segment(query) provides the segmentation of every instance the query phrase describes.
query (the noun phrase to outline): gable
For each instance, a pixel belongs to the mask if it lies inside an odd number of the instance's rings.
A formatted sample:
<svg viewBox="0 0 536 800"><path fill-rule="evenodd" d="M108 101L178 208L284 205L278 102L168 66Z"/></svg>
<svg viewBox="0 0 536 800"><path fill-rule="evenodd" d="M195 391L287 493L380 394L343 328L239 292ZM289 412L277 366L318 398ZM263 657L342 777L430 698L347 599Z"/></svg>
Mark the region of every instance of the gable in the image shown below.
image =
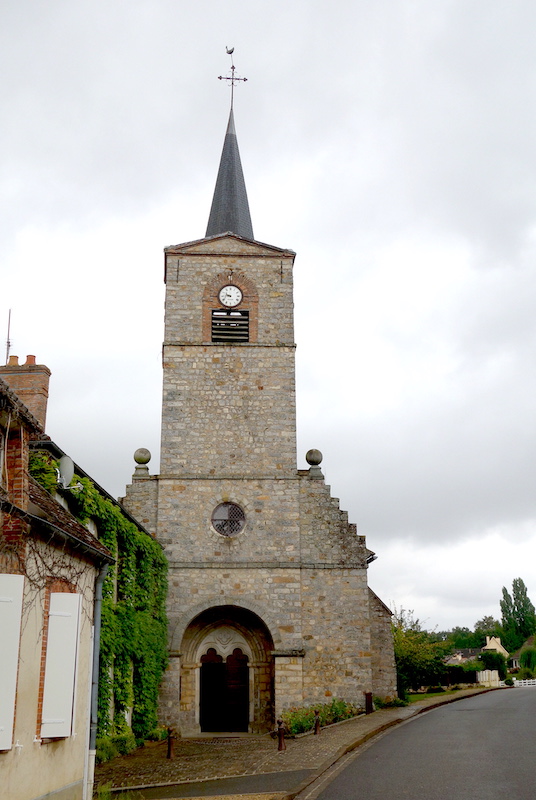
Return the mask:
<svg viewBox="0 0 536 800"><path fill-rule="evenodd" d="M294 251L280 248L253 240L249 240L232 233L226 233L165 248L165 254L186 255L194 255L215 254L219 255L236 254L250 256L282 256L295 258Z"/></svg>
<svg viewBox="0 0 536 800"><path fill-rule="evenodd" d="M369 597L371 601L381 613L385 614L385 616L389 618L393 617L393 612L378 596L370 587L368 587Z"/></svg>

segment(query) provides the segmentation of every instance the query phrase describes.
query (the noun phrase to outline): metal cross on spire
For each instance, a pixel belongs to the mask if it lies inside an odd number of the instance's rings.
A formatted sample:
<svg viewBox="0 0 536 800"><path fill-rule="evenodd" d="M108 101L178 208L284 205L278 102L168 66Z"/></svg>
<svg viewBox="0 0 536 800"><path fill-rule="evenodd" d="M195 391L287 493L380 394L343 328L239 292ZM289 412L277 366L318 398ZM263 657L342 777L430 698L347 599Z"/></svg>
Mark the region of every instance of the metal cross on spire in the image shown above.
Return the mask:
<svg viewBox="0 0 536 800"><path fill-rule="evenodd" d="M231 74L226 76L218 76L219 80L227 80L227 85L231 86L231 110L233 109L234 89L235 82L241 81L246 82L247 78L243 77L239 77L235 75L235 68L233 58L234 47L230 48L226 46L226 52L230 55L231 59Z"/></svg>

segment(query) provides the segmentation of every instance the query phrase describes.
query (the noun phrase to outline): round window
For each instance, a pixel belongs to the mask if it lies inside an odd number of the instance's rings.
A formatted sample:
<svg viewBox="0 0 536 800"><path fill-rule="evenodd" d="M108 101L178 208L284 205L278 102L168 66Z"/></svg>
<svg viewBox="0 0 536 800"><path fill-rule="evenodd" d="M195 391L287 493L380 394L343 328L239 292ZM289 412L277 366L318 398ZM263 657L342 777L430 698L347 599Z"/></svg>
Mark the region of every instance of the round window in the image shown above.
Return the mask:
<svg viewBox="0 0 536 800"><path fill-rule="evenodd" d="M220 534L226 536L234 536L238 534L243 530L245 523L245 515L243 509L234 503L226 502L220 504L214 509L211 520L214 529Z"/></svg>

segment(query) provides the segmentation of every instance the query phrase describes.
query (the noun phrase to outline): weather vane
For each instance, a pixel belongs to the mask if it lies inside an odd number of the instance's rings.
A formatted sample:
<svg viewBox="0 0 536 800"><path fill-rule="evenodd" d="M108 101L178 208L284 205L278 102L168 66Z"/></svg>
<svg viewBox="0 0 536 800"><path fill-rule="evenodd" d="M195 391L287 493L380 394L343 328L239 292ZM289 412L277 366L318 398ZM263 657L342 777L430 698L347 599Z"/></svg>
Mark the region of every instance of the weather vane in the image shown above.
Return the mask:
<svg viewBox="0 0 536 800"><path fill-rule="evenodd" d="M243 77L239 77L235 76L235 68L232 55L234 51L234 47L230 48L226 46L226 52L230 55L231 59L231 74L226 76L218 76L219 80L227 80L227 85L231 86L231 109L233 109L234 88L235 82L241 81L246 82L247 78Z"/></svg>

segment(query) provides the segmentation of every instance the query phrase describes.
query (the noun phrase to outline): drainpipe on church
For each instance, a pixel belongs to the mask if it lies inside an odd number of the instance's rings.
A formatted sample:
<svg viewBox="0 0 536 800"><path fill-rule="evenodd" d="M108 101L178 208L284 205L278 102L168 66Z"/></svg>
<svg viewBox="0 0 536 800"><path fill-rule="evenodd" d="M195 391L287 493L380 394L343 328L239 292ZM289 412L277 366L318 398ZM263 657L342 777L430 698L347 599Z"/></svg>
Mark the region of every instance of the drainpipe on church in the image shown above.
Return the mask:
<svg viewBox="0 0 536 800"><path fill-rule="evenodd" d="M98 691L100 644L102 597L102 586L108 570L108 564L104 564L101 568L96 580L94 604L94 625L91 692L89 714L90 714L89 749L87 767L84 784L83 800L91 800L93 792L96 750L97 721L98 713Z"/></svg>

